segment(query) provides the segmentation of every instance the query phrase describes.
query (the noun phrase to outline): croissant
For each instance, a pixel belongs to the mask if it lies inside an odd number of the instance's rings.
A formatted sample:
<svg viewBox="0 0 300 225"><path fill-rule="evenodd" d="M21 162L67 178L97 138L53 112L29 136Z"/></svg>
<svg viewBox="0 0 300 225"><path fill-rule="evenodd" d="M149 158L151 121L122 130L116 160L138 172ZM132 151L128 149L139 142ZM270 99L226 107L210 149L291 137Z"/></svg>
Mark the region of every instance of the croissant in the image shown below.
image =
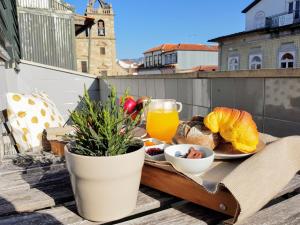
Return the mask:
<svg viewBox="0 0 300 225"><path fill-rule="evenodd" d="M214 133L218 133L218 131L225 141L230 142L234 148L244 153L251 153L255 151L257 146L259 142L259 134L256 125L251 116L248 112L239 110L222 107L217 107L209 114L204 118L204 125Z"/></svg>

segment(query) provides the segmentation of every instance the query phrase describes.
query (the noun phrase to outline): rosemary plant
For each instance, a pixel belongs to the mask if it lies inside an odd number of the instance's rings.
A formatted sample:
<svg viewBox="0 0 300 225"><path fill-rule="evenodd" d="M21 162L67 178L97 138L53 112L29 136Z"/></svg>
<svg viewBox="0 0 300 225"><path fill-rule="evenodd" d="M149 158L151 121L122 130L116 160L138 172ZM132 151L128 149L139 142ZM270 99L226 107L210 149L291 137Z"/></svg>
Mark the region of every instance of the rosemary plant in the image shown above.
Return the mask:
<svg viewBox="0 0 300 225"><path fill-rule="evenodd" d="M116 93L116 89L112 86L111 92L106 102L96 102L91 99L85 87L83 98L80 95L80 100L81 108L72 112L70 117L76 131L72 138L74 141L71 151L76 154L87 156L113 156L127 153L132 150L134 145L136 151L141 144L135 141L132 132L136 126L141 117L142 111L139 114L133 121L131 116L124 112L123 108L125 99L128 95L127 90L119 103Z"/></svg>

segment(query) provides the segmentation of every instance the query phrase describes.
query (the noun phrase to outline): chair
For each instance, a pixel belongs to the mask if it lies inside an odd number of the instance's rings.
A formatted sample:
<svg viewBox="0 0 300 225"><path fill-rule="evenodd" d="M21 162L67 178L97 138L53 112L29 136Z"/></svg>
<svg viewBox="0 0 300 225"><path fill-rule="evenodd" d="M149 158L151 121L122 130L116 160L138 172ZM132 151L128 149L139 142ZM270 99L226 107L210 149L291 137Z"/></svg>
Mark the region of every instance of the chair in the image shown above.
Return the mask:
<svg viewBox="0 0 300 225"><path fill-rule="evenodd" d="M17 147L16 142L12 134L12 130L8 120L7 114L7 110L4 110L0 111L0 162L6 157L13 155L15 155L19 152Z"/></svg>

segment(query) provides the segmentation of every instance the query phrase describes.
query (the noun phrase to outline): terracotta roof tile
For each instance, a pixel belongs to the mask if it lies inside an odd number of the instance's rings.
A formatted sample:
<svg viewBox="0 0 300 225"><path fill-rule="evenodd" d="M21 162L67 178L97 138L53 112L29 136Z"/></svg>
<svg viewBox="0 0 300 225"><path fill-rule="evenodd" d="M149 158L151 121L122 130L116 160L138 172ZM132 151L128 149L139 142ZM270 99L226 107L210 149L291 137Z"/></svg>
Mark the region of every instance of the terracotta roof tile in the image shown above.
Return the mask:
<svg viewBox="0 0 300 225"><path fill-rule="evenodd" d="M218 66L214 65L208 65L206 66L199 66L192 68L193 73L194 72L201 71L205 71L207 72L212 71L216 71L218 70Z"/></svg>
<svg viewBox="0 0 300 225"><path fill-rule="evenodd" d="M157 51L167 52L174 51L213 51L217 52L218 50L218 46L214 45L195 44L163 44L156 47L150 49L144 52L144 54L147 53Z"/></svg>

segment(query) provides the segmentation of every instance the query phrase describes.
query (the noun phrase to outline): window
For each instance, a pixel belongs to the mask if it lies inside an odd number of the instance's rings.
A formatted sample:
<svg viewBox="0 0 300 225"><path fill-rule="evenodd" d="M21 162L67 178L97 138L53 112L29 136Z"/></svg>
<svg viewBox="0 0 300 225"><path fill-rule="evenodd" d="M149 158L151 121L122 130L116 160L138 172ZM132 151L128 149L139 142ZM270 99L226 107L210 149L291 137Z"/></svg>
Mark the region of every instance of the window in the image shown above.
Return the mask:
<svg viewBox="0 0 300 225"><path fill-rule="evenodd" d="M288 53L280 53L280 68L294 68L295 60L295 54L294 52L290 52Z"/></svg>
<svg viewBox="0 0 300 225"><path fill-rule="evenodd" d="M291 13L293 13L293 8L294 2L292 1L293 2L289 2L288 5L288 11L289 15Z"/></svg>
<svg viewBox="0 0 300 225"><path fill-rule="evenodd" d="M158 58L158 64L161 65L162 65L162 55L159 55Z"/></svg>
<svg viewBox="0 0 300 225"><path fill-rule="evenodd" d="M171 64L172 62L172 55L171 54L167 54L165 57L165 64Z"/></svg>
<svg viewBox="0 0 300 225"><path fill-rule="evenodd" d="M103 76L107 76L107 72L108 71L104 70L99 73Z"/></svg>
<svg viewBox="0 0 300 225"><path fill-rule="evenodd" d="M228 70L231 71L238 70L239 68L239 57L235 56L237 57L229 57L228 60Z"/></svg>
<svg viewBox="0 0 300 225"><path fill-rule="evenodd" d="M149 56L149 66L153 66L153 57L151 56Z"/></svg>
<svg viewBox="0 0 300 225"><path fill-rule="evenodd" d="M295 13L294 17L295 19L299 19L300 15L300 0L296 0L295 5Z"/></svg>
<svg viewBox="0 0 300 225"><path fill-rule="evenodd" d="M98 23L98 36L105 36L105 25L103 20L99 20Z"/></svg>
<svg viewBox="0 0 300 225"><path fill-rule="evenodd" d="M87 67L87 61L81 61L81 70L83 73L87 73L88 72Z"/></svg>
<svg viewBox="0 0 300 225"><path fill-rule="evenodd" d="M255 25L257 29L264 27L265 27L266 19L265 13L262 11L260 11L256 13L255 18Z"/></svg>
<svg viewBox="0 0 300 225"><path fill-rule="evenodd" d="M172 56L172 64L176 64L177 62L177 53L173 53Z"/></svg>
<svg viewBox="0 0 300 225"><path fill-rule="evenodd" d="M157 66L158 64L158 55L154 55L154 66Z"/></svg>
<svg viewBox="0 0 300 225"><path fill-rule="evenodd" d="M253 70L257 69L261 69L262 67L262 55L260 54L256 55L250 55L249 60L249 69Z"/></svg>
<svg viewBox="0 0 300 225"><path fill-rule="evenodd" d="M106 53L105 47L100 47L100 55L105 55Z"/></svg>
<svg viewBox="0 0 300 225"><path fill-rule="evenodd" d="M288 4L288 13L291 14L293 13L294 15L294 19L299 19L300 17L300 0L295 0L293 1L289 1Z"/></svg>

